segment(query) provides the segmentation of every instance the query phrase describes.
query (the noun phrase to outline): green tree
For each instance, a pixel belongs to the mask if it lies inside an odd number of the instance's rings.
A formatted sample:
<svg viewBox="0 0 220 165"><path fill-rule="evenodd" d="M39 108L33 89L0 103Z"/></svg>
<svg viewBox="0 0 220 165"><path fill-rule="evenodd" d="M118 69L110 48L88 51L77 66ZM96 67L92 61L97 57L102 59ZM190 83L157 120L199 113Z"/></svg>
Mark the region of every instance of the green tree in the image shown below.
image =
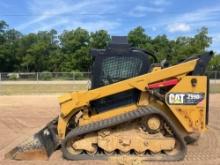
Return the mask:
<svg viewBox="0 0 220 165"><path fill-rule="evenodd" d="M90 46L93 48L101 49L105 48L110 41L111 37L110 39L110 36L107 31L103 30L98 30L100 31L92 32L90 35Z"/></svg>
<svg viewBox="0 0 220 165"><path fill-rule="evenodd" d="M215 55L211 60L209 64L209 70L220 71L220 55Z"/></svg>
<svg viewBox="0 0 220 165"><path fill-rule="evenodd" d="M65 59L64 57L65 64L63 65L61 70L64 71L72 71L77 70L84 71L88 71L90 63L91 63L91 58L89 54L89 43L90 37L88 31L85 31L87 30L81 28L77 28L77 29L69 31L64 31L61 35L60 37L60 41L62 49L62 54L63 52Z"/></svg>
<svg viewBox="0 0 220 165"><path fill-rule="evenodd" d="M128 33L128 39L129 43L131 43L133 47L140 48L147 48L151 47L151 39L146 33L145 35L145 31L143 27L139 26L135 28Z"/></svg>
<svg viewBox="0 0 220 165"><path fill-rule="evenodd" d="M1 40L2 42L0 45L0 71L6 72L8 71L12 71L16 70L18 63L17 54L18 42L19 40L22 36L22 34L14 29L5 29L6 30L1 30L1 35L3 39ZM2 27L4 28L4 26L3 25ZM5 26L6 27L7 27L6 25Z"/></svg>
<svg viewBox="0 0 220 165"><path fill-rule="evenodd" d="M198 29L198 34L196 34L193 38L191 44L192 42L192 47L193 47L195 52L200 53L200 52L204 52L206 48L207 48L211 45L212 41L212 38L208 36L208 28L204 27L202 27L199 31Z"/></svg>
<svg viewBox="0 0 220 165"><path fill-rule="evenodd" d="M88 71L92 61L89 52L91 48L96 48L101 49L106 47L107 43L111 40L108 32L104 30L100 30L90 33L84 29L80 28L68 31L64 31L62 34L58 35L56 30L53 29L49 31L40 31L37 33L32 33L24 35L14 29L10 29L6 22L0 21L0 72L26 71L28 72L37 71ZM146 33L143 27L139 26L128 32L128 39L132 46L138 48L145 49L156 54L159 60L168 59L170 63L174 64L192 54L196 54L204 52L209 47L212 42L211 37L208 36L208 29L204 27L198 30L198 33L191 37L182 36L178 37L174 40L170 40L166 35L159 35L153 38ZM215 56L210 64L210 69L219 69L219 56Z"/></svg>
<svg viewBox="0 0 220 165"><path fill-rule="evenodd" d="M172 50L171 42L167 37L166 35L159 35L155 37L152 41L152 47L153 51L156 55L159 61L163 60L164 59L170 60L171 59L171 55L170 54Z"/></svg>
<svg viewBox="0 0 220 165"><path fill-rule="evenodd" d="M18 55L20 60L21 66L20 70L29 71L35 71L35 72L47 70L51 70L55 69L51 67L50 63L50 59L53 58L53 55L56 50L57 52L59 48L56 35L57 34L55 30L52 30L48 32L46 31L41 31L36 34L31 33L25 36L21 39L19 44L20 44L18 51Z"/></svg>
<svg viewBox="0 0 220 165"><path fill-rule="evenodd" d="M173 46L172 59L172 63L176 63L180 60L185 58L193 54L199 54L205 52L206 48L208 48L212 42L211 36L210 38L208 35L208 29L204 27L202 27L199 31L198 29L198 33L192 37L179 37L175 40L175 44Z"/></svg>
<svg viewBox="0 0 220 165"><path fill-rule="evenodd" d="M0 44L2 44L6 41L5 34L6 31L8 27L8 24L4 21L0 20Z"/></svg>

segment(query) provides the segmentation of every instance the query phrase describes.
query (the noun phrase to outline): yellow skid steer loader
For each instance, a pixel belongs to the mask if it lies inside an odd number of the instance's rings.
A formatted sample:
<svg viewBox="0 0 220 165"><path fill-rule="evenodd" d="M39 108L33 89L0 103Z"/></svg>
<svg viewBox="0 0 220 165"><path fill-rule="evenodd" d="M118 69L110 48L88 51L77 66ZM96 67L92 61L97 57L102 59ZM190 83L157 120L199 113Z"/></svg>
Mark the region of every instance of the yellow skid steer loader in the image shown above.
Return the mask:
<svg viewBox="0 0 220 165"><path fill-rule="evenodd" d="M187 144L196 141L201 133L207 130L209 106L209 82L205 72L206 67L214 52L208 52L198 55L194 55L187 58L172 66L164 63L158 63L156 57L151 53L147 51L131 47L128 43L126 37L112 37L112 42L108 45L106 49L93 49L91 52L93 59L91 82L91 88L88 90L69 93L59 97L60 109L60 115L48 124L41 130L32 137L6 154L7 158L18 160L43 159L47 159L55 150L60 149L65 159L72 160L105 159L114 156L119 157L124 155L128 155L132 157L141 157L147 160L153 160L174 161L183 159L186 153Z"/></svg>

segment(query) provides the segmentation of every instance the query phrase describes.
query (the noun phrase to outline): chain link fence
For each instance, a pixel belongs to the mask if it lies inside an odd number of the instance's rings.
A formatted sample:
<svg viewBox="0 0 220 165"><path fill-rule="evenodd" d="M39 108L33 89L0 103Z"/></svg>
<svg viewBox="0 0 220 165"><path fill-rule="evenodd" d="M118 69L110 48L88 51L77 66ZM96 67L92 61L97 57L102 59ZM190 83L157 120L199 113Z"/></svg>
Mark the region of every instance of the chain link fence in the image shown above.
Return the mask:
<svg viewBox="0 0 220 165"><path fill-rule="evenodd" d="M220 80L220 71L207 71L206 73L210 80L218 82L216 81Z"/></svg>
<svg viewBox="0 0 220 165"><path fill-rule="evenodd" d="M32 72L28 73L0 73L0 81L57 81L62 80L66 81L73 80L86 80L90 79L90 72Z"/></svg>
<svg viewBox="0 0 220 165"><path fill-rule="evenodd" d="M63 93L81 90L85 90L90 88L91 84L89 80L91 77L91 73L89 72L38 72L36 73L0 73L0 95L29 94L42 94L59 93ZM220 93L220 71L209 71L206 73L210 79L210 92L213 93Z"/></svg>
<svg viewBox="0 0 220 165"><path fill-rule="evenodd" d="M61 80L60 81L64 80L65 81L69 81L74 80L72 81L79 80L89 80L91 77L91 73L89 72L28 72L30 73L25 72L23 73L0 73L0 81L57 81ZM220 80L220 71L207 71L206 73L210 79L211 80L214 82L213 80Z"/></svg>

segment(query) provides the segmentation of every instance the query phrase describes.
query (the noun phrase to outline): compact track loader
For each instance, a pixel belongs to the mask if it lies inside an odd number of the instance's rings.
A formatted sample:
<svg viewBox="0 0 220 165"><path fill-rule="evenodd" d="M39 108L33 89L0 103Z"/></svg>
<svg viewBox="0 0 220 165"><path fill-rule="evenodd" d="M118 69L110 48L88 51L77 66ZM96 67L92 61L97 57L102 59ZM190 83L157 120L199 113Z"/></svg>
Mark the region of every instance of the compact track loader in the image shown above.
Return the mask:
<svg viewBox="0 0 220 165"><path fill-rule="evenodd" d="M174 161L183 159L186 153L188 143L192 143L198 139L200 134L207 130L209 108L209 82L205 72L206 67L212 56L213 52L207 52L200 55L193 55L181 61L176 65L170 66L166 63L159 64L154 54L147 51L131 47L128 43L126 37L113 37L111 42L106 49L101 50L93 49L91 52L93 59L91 82L91 86L89 90L69 93L59 97L60 109L60 115L48 124L41 130L32 137L6 154L6 157L17 160L46 159L57 149L61 149L64 158L70 160L99 159L106 159L109 157L119 157L125 155L136 157L141 157L147 160L153 160Z"/></svg>

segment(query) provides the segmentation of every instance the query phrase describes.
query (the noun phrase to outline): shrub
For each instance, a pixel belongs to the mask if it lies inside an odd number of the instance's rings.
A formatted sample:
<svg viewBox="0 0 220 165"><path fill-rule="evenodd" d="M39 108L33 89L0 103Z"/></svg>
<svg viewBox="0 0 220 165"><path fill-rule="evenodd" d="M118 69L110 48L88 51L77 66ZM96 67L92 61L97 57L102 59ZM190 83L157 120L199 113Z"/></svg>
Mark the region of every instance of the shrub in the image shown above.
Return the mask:
<svg viewBox="0 0 220 165"><path fill-rule="evenodd" d="M17 73L12 73L8 74L9 81L10 80L18 80L19 78L19 74Z"/></svg>
<svg viewBox="0 0 220 165"><path fill-rule="evenodd" d="M52 78L53 77L51 72L45 71L41 73L40 72L39 79L40 80L51 80Z"/></svg>
<svg viewBox="0 0 220 165"><path fill-rule="evenodd" d="M83 73L79 72L74 72L74 76L75 80L83 80L84 78L84 77Z"/></svg>

